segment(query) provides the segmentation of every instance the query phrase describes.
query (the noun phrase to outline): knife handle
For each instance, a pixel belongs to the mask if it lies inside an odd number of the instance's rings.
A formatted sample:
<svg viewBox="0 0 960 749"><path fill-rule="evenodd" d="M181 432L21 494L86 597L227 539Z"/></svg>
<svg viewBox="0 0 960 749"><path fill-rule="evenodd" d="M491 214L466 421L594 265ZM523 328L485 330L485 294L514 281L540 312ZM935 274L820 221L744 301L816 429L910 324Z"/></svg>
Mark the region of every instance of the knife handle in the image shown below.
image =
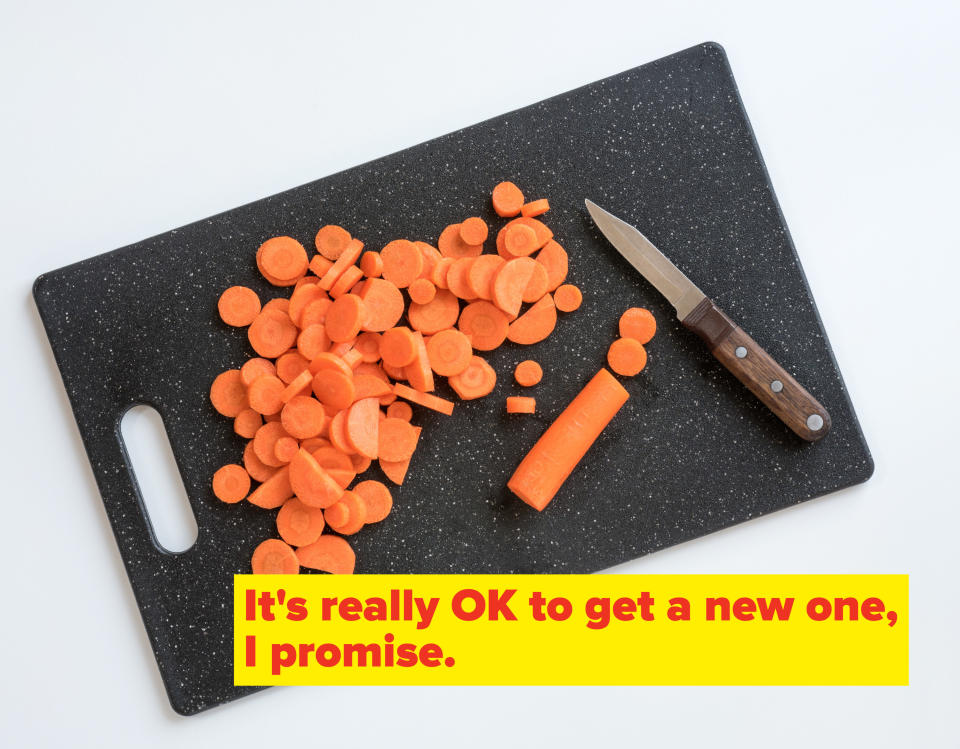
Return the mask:
<svg viewBox="0 0 960 749"><path fill-rule="evenodd" d="M712 354L798 436L812 442L823 438L830 431L831 419L826 409L744 331L728 317L708 298L704 298L680 323L698 334L707 344Z"/></svg>

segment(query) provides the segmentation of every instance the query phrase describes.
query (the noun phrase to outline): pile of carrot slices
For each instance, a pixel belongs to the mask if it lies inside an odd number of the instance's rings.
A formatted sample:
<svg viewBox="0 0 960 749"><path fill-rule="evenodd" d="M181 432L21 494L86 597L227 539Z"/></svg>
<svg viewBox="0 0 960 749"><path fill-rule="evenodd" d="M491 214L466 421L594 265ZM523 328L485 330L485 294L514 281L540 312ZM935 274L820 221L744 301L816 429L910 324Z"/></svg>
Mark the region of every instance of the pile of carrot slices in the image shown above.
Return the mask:
<svg viewBox="0 0 960 749"><path fill-rule="evenodd" d="M277 537L262 542L252 554L253 573L296 573L303 567L334 573L352 573L356 564L353 549L345 538L389 516L393 502L389 487L378 480L357 480L376 460L389 482L402 485L422 431L411 423L414 405L451 415L455 404L434 394L436 377L443 377L461 400L479 399L493 392L498 375L481 355L508 341L525 345L541 342L555 330L558 314L578 309L583 297L578 287L566 283L569 256L540 217L551 208L545 199L527 201L518 186L504 181L492 191L493 210L507 221L496 234L489 253L490 227L478 216L444 227L435 244L395 238L378 251L365 250L362 242L341 226L325 225L316 233L313 257L298 240L283 235L266 240L255 253L258 270L274 287L292 287L292 294L262 302L254 290L238 285L225 290L218 301L219 316L228 326L245 327L255 357L215 378L209 395L216 411L233 420L235 432L247 441L241 464L224 465L213 476L214 495L226 503L246 501L277 513ZM543 375L535 361L520 364L514 376L520 385L534 386ZM536 401L530 396L507 398L508 413L534 413Z"/></svg>

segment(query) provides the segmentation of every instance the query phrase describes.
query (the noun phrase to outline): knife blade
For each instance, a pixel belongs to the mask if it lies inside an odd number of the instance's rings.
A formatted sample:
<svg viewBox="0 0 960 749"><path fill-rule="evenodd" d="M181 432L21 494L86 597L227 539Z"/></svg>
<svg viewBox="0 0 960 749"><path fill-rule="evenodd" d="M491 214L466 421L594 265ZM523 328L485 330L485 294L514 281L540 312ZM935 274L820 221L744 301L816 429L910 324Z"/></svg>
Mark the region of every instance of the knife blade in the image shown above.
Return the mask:
<svg viewBox="0 0 960 749"><path fill-rule="evenodd" d="M585 200L587 209L598 228L618 252L674 306L681 324L694 332L704 341L715 358L757 397L789 428L802 439L813 442L823 438L830 431L831 419L825 408L758 344L726 315L678 268L635 227L601 208L589 200Z"/></svg>

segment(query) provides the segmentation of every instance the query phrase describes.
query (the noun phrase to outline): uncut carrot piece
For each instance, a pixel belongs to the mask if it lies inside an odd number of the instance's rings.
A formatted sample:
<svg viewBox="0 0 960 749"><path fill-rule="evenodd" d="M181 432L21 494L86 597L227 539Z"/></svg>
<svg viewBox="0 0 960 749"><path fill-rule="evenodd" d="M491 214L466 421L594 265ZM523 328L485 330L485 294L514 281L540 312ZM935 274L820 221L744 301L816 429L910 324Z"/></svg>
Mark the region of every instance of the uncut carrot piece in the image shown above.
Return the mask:
<svg viewBox="0 0 960 749"><path fill-rule="evenodd" d="M542 222L534 218L522 217L518 217L507 223L498 233L496 239L497 252L501 256L508 260L516 257L508 249L506 245L506 238L508 233L513 227L520 226L525 226L533 230L536 237L535 245L535 249L539 249L545 246L553 237L553 232Z"/></svg>
<svg viewBox="0 0 960 749"><path fill-rule="evenodd" d="M298 352L309 362L327 350L330 344L324 324L315 324L301 330L296 343Z"/></svg>
<svg viewBox="0 0 960 749"><path fill-rule="evenodd" d="M608 349L607 358L608 363L613 371L622 376L634 376L644 369L647 361L646 350L640 342L632 338L621 338L614 341Z"/></svg>
<svg viewBox="0 0 960 749"><path fill-rule="evenodd" d="M393 391L397 396L439 412L449 416L453 413L454 403L428 393L421 392L401 383L395 383L393 386ZM396 413L391 413L388 408L388 418L401 418L408 422L410 417L404 418ZM393 404L390 408L401 404Z"/></svg>
<svg viewBox="0 0 960 749"><path fill-rule="evenodd" d="M259 507L266 509L274 509L281 506L286 500L293 496L293 491L290 483L288 466L285 465L248 495L247 501Z"/></svg>
<svg viewBox="0 0 960 749"><path fill-rule="evenodd" d="M332 305L333 300L325 296L309 301L299 315L298 327L304 330L315 325L325 325L326 313Z"/></svg>
<svg viewBox="0 0 960 749"><path fill-rule="evenodd" d="M367 480L357 484L353 491L362 499L366 509L366 523L373 523L382 521L388 516L392 508L393 502L392 495L388 487L380 481L372 480Z"/></svg>
<svg viewBox="0 0 960 749"><path fill-rule="evenodd" d="M330 290L347 268L353 265L358 260L363 249L363 243L356 239L352 239L348 245L337 259L321 278L319 284L323 289Z"/></svg>
<svg viewBox="0 0 960 749"><path fill-rule="evenodd" d="M269 300L263 305L262 310L266 310L273 309L281 312L288 313L289 307L289 299L281 297L277 297Z"/></svg>
<svg viewBox="0 0 960 749"><path fill-rule="evenodd" d="M509 325L507 337L513 342L526 345L536 343L545 339L555 330L557 315L554 301L550 294L545 294L542 299L532 306L522 315Z"/></svg>
<svg viewBox="0 0 960 749"><path fill-rule="evenodd" d="M504 239L504 245L507 251L515 257L530 255L538 249L536 232L531 227L520 224L514 224L505 230Z"/></svg>
<svg viewBox="0 0 960 749"><path fill-rule="evenodd" d="M293 549L283 541L278 539L267 539L257 546L253 553L251 560L251 566L253 574L298 574L300 566L297 556Z"/></svg>
<svg viewBox="0 0 960 749"><path fill-rule="evenodd" d="M632 338L643 344L648 343L654 336L656 332L656 321L650 310L635 307L626 310L621 317L618 325L620 336L624 338Z"/></svg>
<svg viewBox="0 0 960 749"><path fill-rule="evenodd" d="M507 413L516 414L534 414L536 410L536 401L534 397L516 396L509 396L506 400L506 409Z"/></svg>
<svg viewBox="0 0 960 749"><path fill-rule="evenodd" d="M274 447L274 456L283 464L288 464L296 454L299 448L298 441L286 435L277 440Z"/></svg>
<svg viewBox="0 0 960 749"><path fill-rule="evenodd" d="M507 487L523 501L538 511L545 508L603 430L629 398L629 394L606 369L601 369L588 383L544 433L522 461L508 482Z"/></svg>
<svg viewBox="0 0 960 749"><path fill-rule="evenodd" d="M225 324L235 327L243 327L252 323L261 310L261 301L254 290L244 286L232 286L223 292L218 301L218 313Z"/></svg>
<svg viewBox="0 0 960 749"><path fill-rule="evenodd" d="M324 533L315 543L298 548L295 554L300 565L304 567L334 574L353 574L356 560L355 553L346 540L339 536Z"/></svg>

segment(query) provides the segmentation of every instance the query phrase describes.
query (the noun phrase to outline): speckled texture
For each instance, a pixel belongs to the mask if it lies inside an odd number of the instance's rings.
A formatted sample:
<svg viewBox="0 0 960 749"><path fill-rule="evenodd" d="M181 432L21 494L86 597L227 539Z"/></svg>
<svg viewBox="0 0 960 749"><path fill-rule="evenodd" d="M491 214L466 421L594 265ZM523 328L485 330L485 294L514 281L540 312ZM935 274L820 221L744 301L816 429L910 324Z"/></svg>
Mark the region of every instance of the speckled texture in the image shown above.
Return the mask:
<svg viewBox="0 0 960 749"><path fill-rule="evenodd" d="M500 228L489 206L489 191L500 179L513 179L533 198L547 196L553 207L546 219L571 254L571 279L585 291L583 308L562 318L550 340L531 348L506 345L488 357L500 378L490 398L457 405L453 419L419 410L415 420L425 428L418 453L391 517L355 536L359 572L583 572L601 569L864 480L872 473L872 462L804 278L722 51L717 45L703 45L385 158L45 275L36 283L35 294L172 703L181 713L193 713L253 691L232 686L230 604L231 574L248 570L251 549L272 532L274 514L248 505L228 506L213 499L208 480L218 465L240 459L242 442L208 404L209 383L219 371L242 363L249 354L244 331L224 327L214 314L217 295L230 284L248 284L267 296L275 291L256 274L253 251L269 235L290 234L309 246L320 224L340 222L375 249L397 235L434 241L444 225L478 213ZM737 383L675 319L668 304L619 257L592 225L583 206L584 196L637 225L832 412L833 432L819 444L804 444ZM620 312L633 304L650 307L661 325L645 373L624 383L632 396L546 511L537 515L504 489L509 474L551 420L602 364ZM149 402L162 413L200 527L196 546L179 556L163 553L153 544L118 436L118 421L128 406ZM510 376L515 363L532 356L545 366L535 417L505 415L504 396L521 392Z"/></svg>

